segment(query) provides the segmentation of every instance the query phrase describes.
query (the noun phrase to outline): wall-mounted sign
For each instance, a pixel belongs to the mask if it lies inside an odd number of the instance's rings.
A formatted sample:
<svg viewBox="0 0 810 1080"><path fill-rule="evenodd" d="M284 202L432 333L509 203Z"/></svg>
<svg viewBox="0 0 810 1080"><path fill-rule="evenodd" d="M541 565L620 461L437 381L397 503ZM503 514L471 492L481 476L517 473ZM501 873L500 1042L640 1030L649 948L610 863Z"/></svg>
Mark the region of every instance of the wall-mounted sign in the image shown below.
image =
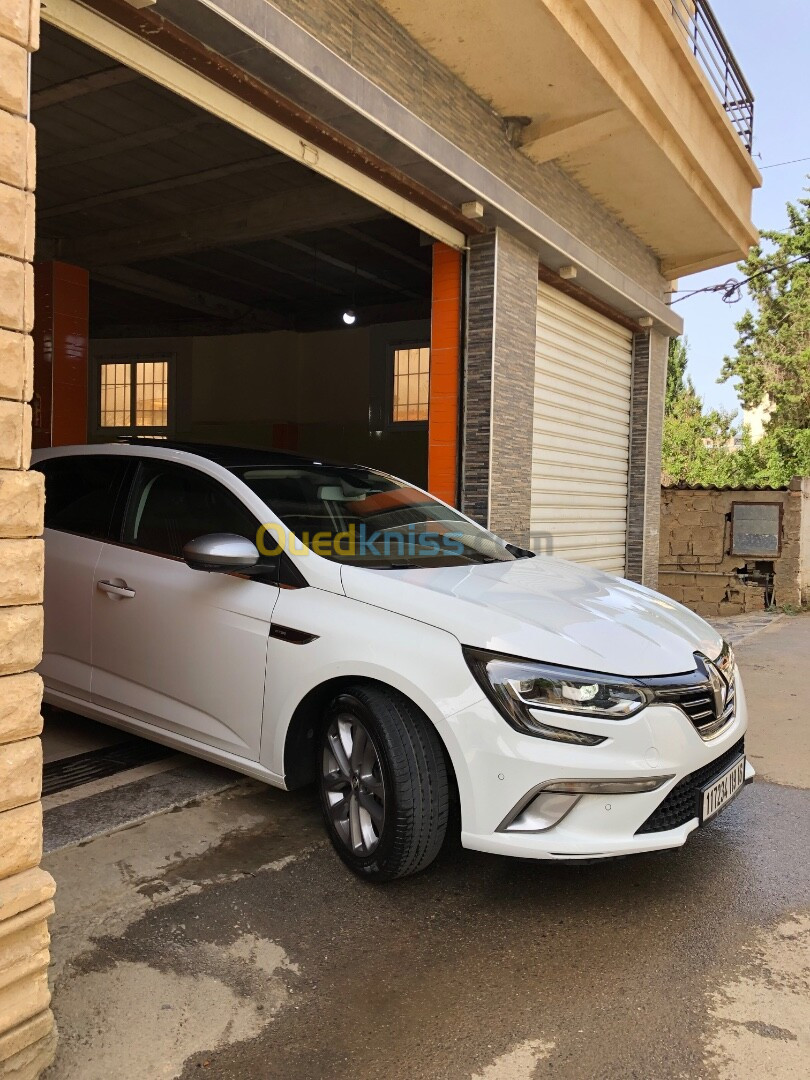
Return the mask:
<svg viewBox="0 0 810 1080"><path fill-rule="evenodd" d="M780 556L781 548L781 531L782 503L742 502L733 502L732 509L731 554L768 557Z"/></svg>

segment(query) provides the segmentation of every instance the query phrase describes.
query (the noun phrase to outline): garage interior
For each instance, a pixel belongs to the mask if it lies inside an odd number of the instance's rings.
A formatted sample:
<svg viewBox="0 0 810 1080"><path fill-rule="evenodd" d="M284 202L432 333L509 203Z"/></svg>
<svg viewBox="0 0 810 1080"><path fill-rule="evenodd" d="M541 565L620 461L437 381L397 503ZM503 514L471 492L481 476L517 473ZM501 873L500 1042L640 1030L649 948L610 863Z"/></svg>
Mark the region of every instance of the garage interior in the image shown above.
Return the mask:
<svg viewBox="0 0 810 1080"><path fill-rule="evenodd" d="M38 132L37 310L72 320L63 337L68 351L82 335L82 305L88 303L87 440L101 442L132 432L195 441L279 448L375 465L423 485L427 483L427 419L433 241L417 229L54 27L43 26L41 49L33 58L32 115ZM37 317L36 359L41 366L61 337L47 318ZM51 443L50 402L35 401L35 446ZM61 387L60 402L79 412L81 371ZM74 417L70 437L52 441L81 441Z"/></svg>
<svg viewBox="0 0 810 1080"><path fill-rule="evenodd" d="M43 24L40 50L33 57L31 110L37 133L37 195L34 446L111 440L130 435L289 450L382 468L422 486L428 486L428 413L435 247L459 257L425 233L59 29ZM46 796L149 762L168 751L58 710L47 710L44 740Z"/></svg>

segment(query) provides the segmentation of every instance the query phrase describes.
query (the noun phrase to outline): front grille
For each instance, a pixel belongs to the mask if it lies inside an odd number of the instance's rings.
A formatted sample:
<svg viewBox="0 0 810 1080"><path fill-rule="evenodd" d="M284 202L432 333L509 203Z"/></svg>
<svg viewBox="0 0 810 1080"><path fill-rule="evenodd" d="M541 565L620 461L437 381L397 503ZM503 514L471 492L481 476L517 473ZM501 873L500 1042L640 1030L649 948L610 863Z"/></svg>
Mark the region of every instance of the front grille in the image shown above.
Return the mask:
<svg viewBox="0 0 810 1080"><path fill-rule="evenodd" d="M734 718L736 701L735 682L732 680L728 687L726 702L721 715L717 715L712 687L707 683L692 687L657 691L656 698L663 703L676 705L684 711L705 741L718 736L726 726Z"/></svg>
<svg viewBox="0 0 810 1080"><path fill-rule="evenodd" d="M647 685L652 689L656 700L662 703L675 705L684 711L705 742L718 736L734 718L736 709L736 690L734 657L726 643L719 658L711 664L701 653L695 653L696 667L694 672L668 680L663 678L646 680ZM726 693L724 704L719 715L716 706L713 682Z"/></svg>
<svg viewBox="0 0 810 1080"><path fill-rule="evenodd" d="M740 739L734 746L712 762L687 776L677 784L649 817L636 831L636 835L667 831L681 826L699 816L698 801L699 791L719 775L744 752L744 739Z"/></svg>

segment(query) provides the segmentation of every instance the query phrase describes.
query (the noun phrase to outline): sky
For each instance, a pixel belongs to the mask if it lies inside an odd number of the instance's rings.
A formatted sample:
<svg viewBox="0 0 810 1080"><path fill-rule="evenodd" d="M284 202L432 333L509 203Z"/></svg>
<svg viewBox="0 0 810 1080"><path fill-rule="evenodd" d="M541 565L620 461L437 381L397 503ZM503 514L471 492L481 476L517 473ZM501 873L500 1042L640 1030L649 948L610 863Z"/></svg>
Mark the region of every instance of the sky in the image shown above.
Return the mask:
<svg viewBox="0 0 810 1080"><path fill-rule="evenodd" d="M810 186L810 161L770 168L764 167L810 156L810 97L807 80L810 51L810 0L710 0L717 17L755 97L753 154L763 177L763 187L754 193L753 220L759 229L778 229L788 224L784 205L801 197L803 187ZM716 384L724 356L733 353L736 336L735 324L749 304L746 292L738 304L726 304L718 294L706 294L685 299L674 306L684 319L690 359L688 371L708 407L740 408L732 383ZM740 276L734 264L681 279L678 287L692 289Z"/></svg>

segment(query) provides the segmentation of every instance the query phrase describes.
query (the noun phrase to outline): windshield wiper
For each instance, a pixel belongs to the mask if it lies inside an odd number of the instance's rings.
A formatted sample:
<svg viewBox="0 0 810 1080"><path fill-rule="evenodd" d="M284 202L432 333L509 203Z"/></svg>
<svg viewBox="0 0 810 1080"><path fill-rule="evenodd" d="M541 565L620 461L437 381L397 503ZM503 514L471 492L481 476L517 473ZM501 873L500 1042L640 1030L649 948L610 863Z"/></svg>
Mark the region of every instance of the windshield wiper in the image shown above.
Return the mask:
<svg viewBox="0 0 810 1080"><path fill-rule="evenodd" d="M533 557L536 557L536 552L507 542L506 546L506 550L510 552L510 554L514 555L516 559L521 559Z"/></svg>
<svg viewBox="0 0 810 1080"><path fill-rule="evenodd" d="M406 570L419 568L419 564L412 562L395 562L397 563L381 564L373 564L368 567L372 569L395 570Z"/></svg>

